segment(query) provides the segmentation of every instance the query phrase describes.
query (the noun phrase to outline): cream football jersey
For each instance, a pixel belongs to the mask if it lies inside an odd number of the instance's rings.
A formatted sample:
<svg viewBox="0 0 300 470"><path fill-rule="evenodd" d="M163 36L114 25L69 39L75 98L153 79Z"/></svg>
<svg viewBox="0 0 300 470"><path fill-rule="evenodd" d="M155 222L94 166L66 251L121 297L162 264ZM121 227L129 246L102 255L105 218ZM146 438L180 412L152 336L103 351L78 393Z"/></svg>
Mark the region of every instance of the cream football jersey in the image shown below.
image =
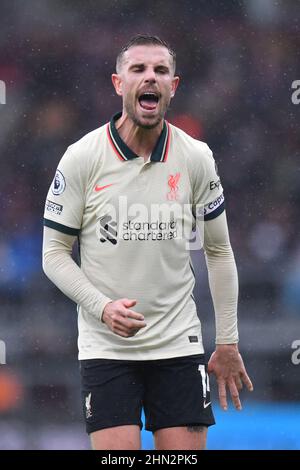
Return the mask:
<svg viewBox="0 0 300 470"><path fill-rule="evenodd" d="M121 114L116 114L109 123L91 132L69 147L59 163L53 182L49 190L45 207L44 225L67 234L78 236L80 248L80 267L93 285L107 298L115 300L125 297L138 300L134 310L144 315L147 326L139 331L134 337L124 338L113 333L101 320L102 311L96 316L78 306L79 350L79 359L101 358L139 360L159 359L203 353L200 321L197 314L193 291L195 281L190 256L190 249L201 248L201 222L215 218L224 211L224 195L211 151L205 143L194 139L165 120L162 132L152 153L146 161L132 152L120 137L114 124Z"/></svg>

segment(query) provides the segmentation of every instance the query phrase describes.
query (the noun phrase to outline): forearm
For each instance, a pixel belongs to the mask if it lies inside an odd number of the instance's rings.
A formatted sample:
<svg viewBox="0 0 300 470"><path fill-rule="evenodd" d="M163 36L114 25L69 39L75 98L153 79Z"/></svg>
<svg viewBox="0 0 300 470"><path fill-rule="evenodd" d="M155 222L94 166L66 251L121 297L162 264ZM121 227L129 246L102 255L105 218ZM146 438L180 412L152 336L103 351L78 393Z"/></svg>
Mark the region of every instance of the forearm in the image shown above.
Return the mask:
<svg viewBox="0 0 300 470"><path fill-rule="evenodd" d="M71 257L72 247L75 237L58 232L55 230L45 227L44 230L43 253L43 268L45 273L48 277L62 292L79 305L90 314L100 320L105 305L112 300L100 293L90 281Z"/></svg>
<svg viewBox="0 0 300 470"><path fill-rule="evenodd" d="M206 223L204 248L208 274L209 284L215 312L216 328L216 344L232 344L238 342L237 311L238 293L238 276L234 257L230 243L227 227L226 216L224 212L216 219Z"/></svg>

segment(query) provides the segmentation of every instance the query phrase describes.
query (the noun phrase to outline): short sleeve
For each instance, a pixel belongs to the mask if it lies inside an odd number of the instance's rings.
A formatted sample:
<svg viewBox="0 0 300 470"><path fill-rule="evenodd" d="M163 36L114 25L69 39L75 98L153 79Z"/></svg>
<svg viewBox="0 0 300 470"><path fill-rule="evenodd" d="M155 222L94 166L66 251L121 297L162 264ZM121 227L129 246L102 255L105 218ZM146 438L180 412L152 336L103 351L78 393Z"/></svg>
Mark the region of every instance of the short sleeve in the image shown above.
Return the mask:
<svg viewBox="0 0 300 470"><path fill-rule="evenodd" d="M204 217L204 221L211 220L215 218L223 212L225 208L225 206L223 190L218 172L217 166L213 156L212 152L208 146L204 144L205 146L197 161L194 173L193 198L193 204L203 210Z"/></svg>
<svg viewBox="0 0 300 470"><path fill-rule="evenodd" d="M85 177L83 167L80 163L80 156L73 151L72 146L67 149L58 166L52 183L49 189L47 196L44 213L44 225L70 235L78 235L81 227L84 208L85 192Z"/></svg>

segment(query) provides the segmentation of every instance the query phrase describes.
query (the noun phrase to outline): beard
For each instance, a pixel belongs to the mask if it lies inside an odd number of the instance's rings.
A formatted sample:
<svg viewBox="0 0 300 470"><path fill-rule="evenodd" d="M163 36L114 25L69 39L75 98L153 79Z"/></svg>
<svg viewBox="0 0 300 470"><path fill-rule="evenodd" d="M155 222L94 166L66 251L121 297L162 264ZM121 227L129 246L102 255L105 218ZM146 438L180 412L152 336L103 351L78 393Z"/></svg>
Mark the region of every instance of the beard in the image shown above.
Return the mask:
<svg viewBox="0 0 300 470"><path fill-rule="evenodd" d="M129 97L124 102L124 106L125 110L129 117L133 122L137 126L144 129L152 129L158 126L164 118L165 115L169 107L170 99L167 101L163 100L160 104L160 109L157 116L145 118L140 118L134 106L134 100ZM145 122L145 120L152 120L149 122Z"/></svg>

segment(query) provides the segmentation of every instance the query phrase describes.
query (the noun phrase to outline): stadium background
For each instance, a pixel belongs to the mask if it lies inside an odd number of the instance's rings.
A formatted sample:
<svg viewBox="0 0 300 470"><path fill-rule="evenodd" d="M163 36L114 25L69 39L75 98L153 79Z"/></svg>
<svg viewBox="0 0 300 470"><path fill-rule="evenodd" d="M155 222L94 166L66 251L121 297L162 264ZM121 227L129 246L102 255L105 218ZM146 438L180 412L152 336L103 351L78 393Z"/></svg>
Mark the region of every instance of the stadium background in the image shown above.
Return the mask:
<svg viewBox="0 0 300 470"><path fill-rule="evenodd" d="M300 449L300 437L298 429L300 414L299 380L300 366L292 363L292 342L300 339L300 180L299 143L300 106L292 103L292 82L300 78L300 5L298 1L252 0L246 1L116 1L112 0L86 1L30 0L26 2L6 0L0 6L0 80L6 81L7 104L0 104L1 236L0 241L0 340L5 341L7 350L7 365L0 365L0 449L82 449L88 447L80 406L75 305L64 297L45 277L41 269L42 214L45 196L58 162L66 147L89 131L103 124L121 106L110 82L116 55L121 45L136 33L158 34L171 43L177 52L181 84L168 115L168 120L210 144L217 161L226 195L231 237L240 276L240 302L239 306L240 348L256 389L252 395L242 393L244 409L240 414L231 409L226 415L215 406L218 423L209 434L208 449ZM213 314L202 253L193 253L197 277L196 295L208 354L212 351L214 342ZM143 432L143 448L152 448L152 435Z"/></svg>

